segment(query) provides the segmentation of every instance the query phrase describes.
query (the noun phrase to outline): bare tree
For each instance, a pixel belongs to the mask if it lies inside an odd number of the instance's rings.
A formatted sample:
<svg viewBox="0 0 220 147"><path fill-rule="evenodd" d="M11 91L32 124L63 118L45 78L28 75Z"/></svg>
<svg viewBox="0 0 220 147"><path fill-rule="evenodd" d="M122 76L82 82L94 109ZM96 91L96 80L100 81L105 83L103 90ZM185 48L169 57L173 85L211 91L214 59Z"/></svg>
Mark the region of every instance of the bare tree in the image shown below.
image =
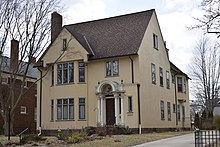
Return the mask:
<svg viewBox="0 0 220 147"><path fill-rule="evenodd" d="M5 93L5 85L2 84L2 81L0 81L0 102L2 111L0 113L4 120L4 131L6 135L9 131L7 127L8 121L7 116L8 108L10 105L11 119L11 133L13 133L13 118L15 110L18 104L31 87L32 88L36 83L37 79L32 85L25 89L25 82L32 62L35 58L39 56L49 43L50 39L50 23L49 14L53 11L59 9L59 0L0 0L0 7L0 15L0 31L3 33L0 33L0 47L1 55L6 53L7 41L11 39L16 39L19 43L19 54L20 62L17 63L19 64L14 66L10 65L9 67L10 79L10 83L7 87L7 93ZM16 79L19 77L21 80L21 86L19 86L19 94L14 95L18 90L16 87ZM0 69L0 77L4 70L5 67ZM1 68L4 62L3 59L5 58L1 58Z"/></svg>
<svg viewBox="0 0 220 147"><path fill-rule="evenodd" d="M197 100L196 101L200 106L204 106L209 109L212 110L215 105L219 99L220 85L220 51L219 44L216 43L213 47L210 42L207 38L204 38L199 41L197 45L194 49L194 53L193 60L190 67L191 69L191 76L193 79L192 84L193 82L193 92L194 96Z"/></svg>
<svg viewBox="0 0 220 147"><path fill-rule="evenodd" d="M203 17L199 18L194 18L200 22L196 25L191 27L191 29L197 28L201 28L206 31L204 32L210 33L214 33L218 35L219 38L220 32L220 1L218 0L203 0L201 4L201 7L203 11Z"/></svg>

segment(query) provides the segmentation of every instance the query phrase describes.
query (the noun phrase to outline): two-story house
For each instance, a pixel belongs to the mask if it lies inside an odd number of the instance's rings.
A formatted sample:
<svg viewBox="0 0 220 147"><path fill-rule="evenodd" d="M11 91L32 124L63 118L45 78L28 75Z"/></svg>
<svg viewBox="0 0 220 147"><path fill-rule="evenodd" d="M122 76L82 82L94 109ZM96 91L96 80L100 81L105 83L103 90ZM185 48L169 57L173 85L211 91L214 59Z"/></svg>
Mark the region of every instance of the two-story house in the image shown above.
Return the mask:
<svg viewBox="0 0 220 147"><path fill-rule="evenodd" d="M155 10L146 11L97 20L62 26L62 16L56 12L52 13L51 43L38 61L39 77L43 77L38 84L38 98L37 105L38 113L37 129L43 133L69 129L80 129L87 126L111 126L113 125L126 126L144 131L165 130L190 127L188 76L169 61L168 50L166 47L157 18Z"/></svg>
<svg viewBox="0 0 220 147"><path fill-rule="evenodd" d="M32 133L36 133L36 124L37 116L36 118L37 99L36 84L33 84L36 82L37 78L37 69L32 67L36 64L36 58L31 57L31 63L27 65L27 62L23 61L19 61L19 42L16 40L11 40L11 49L10 54L11 54L10 58L5 56L0 55L1 69L0 86L1 84L1 94L4 95L3 93L8 93L5 91L10 90L2 87L13 87L13 93L14 97L13 101L11 96L10 102L9 100L9 95L4 96L6 97L0 97L0 134L3 134L3 126L5 125L3 117L5 114L8 120L8 111L12 111L12 108L16 108L15 109L13 113L11 112L11 121L13 118L13 128L14 132L16 135L20 133L24 130L28 128L27 132ZM28 68L26 76L26 79L23 86L22 87L22 83L24 77L24 73L26 69L27 68ZM23 97L19 100L17 99L22 92L23 93ZM14 72L11 70L15 67L19 68ZM15 105L17 101L18 101L17 107L13 106ZM22 88L23 87L23 92L22 91L21 93ZM7 102L8 102L10 103L8 105Z"/></svg>

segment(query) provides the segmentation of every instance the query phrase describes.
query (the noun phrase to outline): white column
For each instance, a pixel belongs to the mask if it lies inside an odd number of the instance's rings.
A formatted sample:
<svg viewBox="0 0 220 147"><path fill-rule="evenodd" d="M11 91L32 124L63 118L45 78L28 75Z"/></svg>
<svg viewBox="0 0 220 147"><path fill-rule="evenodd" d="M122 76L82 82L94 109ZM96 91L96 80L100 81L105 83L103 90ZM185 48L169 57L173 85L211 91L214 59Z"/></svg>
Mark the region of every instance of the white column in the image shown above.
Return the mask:
<svg viewBox="0 0 220 147"><path fill-rule="evenodd" d="M100 117L101 126L104 126L104 116L103 118L104 114L104 113L103 109L104 111L103 106L103 97L101 97L101 110L100 108L101 114L100 112L101 116L100 115L101 119Z"/></svg>
<svg viewBox="0 0 220 147"><path fill-rule="evenodd" d="M98 101L97 106L98 104L97 109L98 109L97 112L97 124L100 124L101 122L101 106L100 108L101 101L100 103L101 99L99 96Z"/></svg>
<svg viewBox="0 0 220 147"><path fill-rule="evenodd" d="M124 98L125 97L121 96L121 125L124 125Z"/></svg>
<svg viewBox="0 0 220 147"><path fill-rule="evenodd" d="M118 98L119 100L118 95L119 94L114 94L115 100L115 124L118 125L118 122L119 118L118 120L119 115L119 111L118 106L119 102Z"/></svg>

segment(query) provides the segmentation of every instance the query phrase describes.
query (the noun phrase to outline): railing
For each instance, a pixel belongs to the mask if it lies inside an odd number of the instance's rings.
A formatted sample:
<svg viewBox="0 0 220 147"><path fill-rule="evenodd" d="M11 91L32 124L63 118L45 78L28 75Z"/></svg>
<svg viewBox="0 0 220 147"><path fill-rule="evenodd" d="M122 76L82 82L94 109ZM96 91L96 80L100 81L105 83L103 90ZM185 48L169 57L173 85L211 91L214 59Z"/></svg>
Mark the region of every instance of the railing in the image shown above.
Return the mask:
<svg viewBox="0 0 220 147"><path fill-rule="evenodd" d="M197 130L194 132L195 136L195 147L220 147L220 132L217 130Z"/></svg>
<svg viewBox="0 0 220 147"><path fill-rule="evenodd" d="M30 128L27 128L23 130L23 131L18 134L20 142L21 144L22 135Z"/></svg>

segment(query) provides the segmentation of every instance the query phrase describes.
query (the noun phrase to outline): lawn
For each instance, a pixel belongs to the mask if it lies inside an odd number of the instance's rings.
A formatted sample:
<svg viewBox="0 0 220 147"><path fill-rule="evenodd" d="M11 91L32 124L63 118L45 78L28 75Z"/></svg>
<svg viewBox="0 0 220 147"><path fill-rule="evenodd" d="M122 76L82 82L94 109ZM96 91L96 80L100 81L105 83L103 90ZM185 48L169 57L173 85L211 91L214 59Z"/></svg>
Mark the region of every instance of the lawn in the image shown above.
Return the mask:
<svg viewBox="0 0 220 147"><path fill-rule="evenodd" d="M121 147L133 146L139 144L156 140L167 138L175 136L187 134L193 132L185 131L182 131L178 132L173 132L155 133L149 133L138 135L140 134L124 135L115 135L104 137L102 138L104 139L89 141L85 141L81 143L75 144L63 144L63 142L61 142L54 137L44 137L47 138L44 142L35 142L32 144L27 144L22 146L32 146L34 143L35 145L37 144L41 146L60 146L79 147L110 147L114 146ZM7 143L7 137L4 136L0 136L0 141L1 143L6 141ZM11 137L11 141L15 142L19 142L19 138L17 137ZM53 140L53 142L49 143L48 142L49 140Z"/></svg>

